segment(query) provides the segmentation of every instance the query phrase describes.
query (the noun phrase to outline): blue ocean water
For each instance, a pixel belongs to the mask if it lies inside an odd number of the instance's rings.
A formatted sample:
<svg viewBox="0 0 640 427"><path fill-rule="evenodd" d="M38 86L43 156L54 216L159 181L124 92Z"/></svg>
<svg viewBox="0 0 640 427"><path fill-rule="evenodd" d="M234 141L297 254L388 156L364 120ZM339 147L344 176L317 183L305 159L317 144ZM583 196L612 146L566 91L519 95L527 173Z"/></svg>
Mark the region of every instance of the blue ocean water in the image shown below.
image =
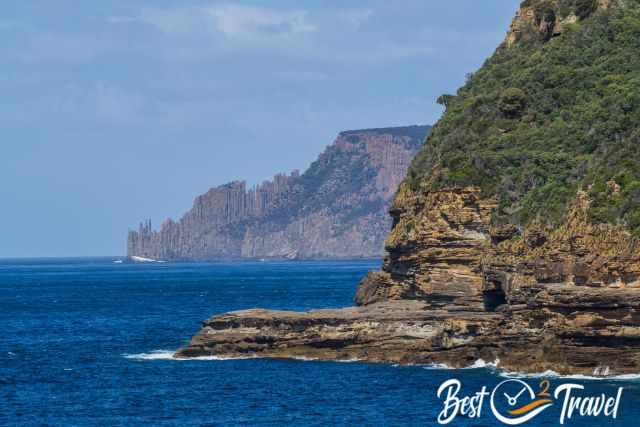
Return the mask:
<svg viewBox="0 0 640 427"><path fill-rule="evenodd" d="M111 258L94 259L0 260L0 426L272 426L283 425L304 426L345 425L370 426L434 426L443 403L435 394L441 383L454 377L462 382L461 394L473 394L484 386L490 389L506 379L504 374L491 368L455 370L356 363L268 360L207 360L179 361L168 359L170 352L185 344L199 328L200 322L215 313L254 307L300 310L350 305L358 279L379 264L371 261L343 262L202 264L114 264ZM619 387L624 387L617 419L572 417L564 425L587 426L636 426L640 417L640 380L598 380L550 378L552 387L569 382L585 385L584 395L615 395ZM459 415L450 425L475 426L499 425L485 401L480 418ZM559 425L559 402L525 425ZM526 379L537 390L540 378Z"/></svg>

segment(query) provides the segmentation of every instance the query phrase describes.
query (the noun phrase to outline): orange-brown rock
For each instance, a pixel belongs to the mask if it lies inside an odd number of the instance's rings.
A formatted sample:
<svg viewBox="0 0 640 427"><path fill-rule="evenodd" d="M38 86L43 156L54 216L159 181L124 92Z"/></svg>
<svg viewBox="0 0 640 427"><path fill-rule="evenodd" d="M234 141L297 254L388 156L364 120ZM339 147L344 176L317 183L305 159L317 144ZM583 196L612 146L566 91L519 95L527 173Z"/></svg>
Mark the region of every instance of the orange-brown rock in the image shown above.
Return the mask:
<svg viewBox="0 0 640 427"><path fill-rule="evenodd" d="M561 227L551 230L535 225L522 232L509 227L491 227L491 216L495 201L482 198L477 188L453 189L414 195L403 185L393 207L394 227L387 241L387 254L382 271L370 273L360 284L356 296L357 307L338 310L323 310L301 313L252 310L217 316L206 322L189 346L179 351L177 357L213 355L229 357L308 357L328 360L357 359L380 362L413 363L442 363L456 367L468 365L478 359L495 360L505 369L532 372L554 370L563 373L613 375L640 371L640 289L638 285L640 255L632 237L621 228L590 224L587 220L588 201L584 193L580 194Z"/></svg>
<svg viewBox="0 0 640 427"><path fill-rule="evenodd" d="M512 21L505 40L505 44L510 47L517 43L529 34L540 34L548 38L560 35L565 30L566 26L577 22L579 18L574 10L570 8L565 9L561 7L561 0L543 0L541 1L525 1L518 10ZM600 10L607 10L611 5L614 0L597 0L594 12Z"/></svg>

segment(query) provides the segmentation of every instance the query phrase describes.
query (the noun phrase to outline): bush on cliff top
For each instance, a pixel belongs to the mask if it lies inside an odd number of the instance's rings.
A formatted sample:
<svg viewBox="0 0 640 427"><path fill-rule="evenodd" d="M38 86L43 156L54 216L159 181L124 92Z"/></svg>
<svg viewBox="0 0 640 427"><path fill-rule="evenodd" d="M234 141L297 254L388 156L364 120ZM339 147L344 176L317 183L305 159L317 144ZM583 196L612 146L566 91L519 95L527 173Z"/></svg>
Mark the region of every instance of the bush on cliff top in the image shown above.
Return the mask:
<svg viewBox="0 0 640 427"><path fill-rule="evenodd" d="M447 110L413 163L407 179L413 189L479 185L486 195L497 194L501 200L496 220L524 225L535 218L557 223L578 189L589 189L593 200L592 219L598 222L627 224L636 234L640 234L640 54L640 2L635 0L606 12L601 11L575 24L567 26L562 34L547 41L543 34L532 33L512 47L502 45L496 52L447 103ZM435 166L443 167L443 172L434 177L431 172Z"/></svg>

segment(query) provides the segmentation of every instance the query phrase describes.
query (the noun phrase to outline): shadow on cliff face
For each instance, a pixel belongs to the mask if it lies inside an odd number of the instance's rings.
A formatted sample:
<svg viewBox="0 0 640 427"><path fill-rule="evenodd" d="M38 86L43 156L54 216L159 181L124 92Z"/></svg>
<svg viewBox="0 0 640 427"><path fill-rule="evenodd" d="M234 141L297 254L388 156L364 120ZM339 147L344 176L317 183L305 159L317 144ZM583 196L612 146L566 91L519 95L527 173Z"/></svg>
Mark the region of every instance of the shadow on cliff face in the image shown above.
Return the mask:
<svg viewBox="0 0 640 427"><path fill-rule="evenodd" d="M502 289L496 289L492 290L486 291L483 294L484 305L486 311L491 311L491 312L495 311L498 307L507 303L506 296Z"/></svg>

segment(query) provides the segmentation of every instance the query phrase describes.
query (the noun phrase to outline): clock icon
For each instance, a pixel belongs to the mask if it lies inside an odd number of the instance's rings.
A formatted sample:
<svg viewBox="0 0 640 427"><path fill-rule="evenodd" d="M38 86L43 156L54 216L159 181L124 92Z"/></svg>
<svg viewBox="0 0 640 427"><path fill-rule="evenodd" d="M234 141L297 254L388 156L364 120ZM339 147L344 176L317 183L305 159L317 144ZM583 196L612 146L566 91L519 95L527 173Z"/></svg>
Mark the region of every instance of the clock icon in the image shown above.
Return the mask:
<svg viewBox="0 0 640 427"><path fill-rule="evenodd" d="M517 379L510 379L502 382L493 390L490 400L491 409L495 417L500 421L508 425L520 425L530 420L542 412L549 407L553 405L553 401L547 397L546 389L537 395L531 386L524 381ZM505 402L501 408L497 407L499 402Z"/></svg>

